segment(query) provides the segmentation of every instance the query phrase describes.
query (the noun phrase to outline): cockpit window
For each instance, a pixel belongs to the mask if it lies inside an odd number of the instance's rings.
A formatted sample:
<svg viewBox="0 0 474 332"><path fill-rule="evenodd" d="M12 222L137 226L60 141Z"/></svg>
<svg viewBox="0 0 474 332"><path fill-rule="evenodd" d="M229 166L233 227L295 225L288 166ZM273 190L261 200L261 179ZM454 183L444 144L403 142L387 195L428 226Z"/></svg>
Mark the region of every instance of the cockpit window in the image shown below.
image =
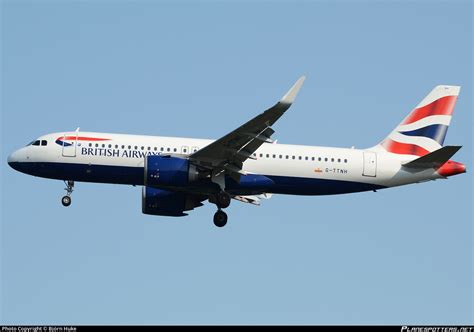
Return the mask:
<svg viewBox="0 0 474 332"><path fill-rule="evenodd" d="M31 142L26 146L34 145L32 146L47 146L47 140L35 140Z"/></svg>

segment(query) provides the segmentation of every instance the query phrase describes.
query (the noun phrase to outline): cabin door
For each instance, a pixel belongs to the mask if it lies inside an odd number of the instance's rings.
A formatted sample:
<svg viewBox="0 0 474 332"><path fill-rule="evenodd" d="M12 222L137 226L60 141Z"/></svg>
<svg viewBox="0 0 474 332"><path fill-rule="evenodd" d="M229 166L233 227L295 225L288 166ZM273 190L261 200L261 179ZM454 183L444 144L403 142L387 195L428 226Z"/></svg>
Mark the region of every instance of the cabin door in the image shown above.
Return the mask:
<svg viewBox="0 0 474 332"><path fill-rule="evenodd" d="M76 157L77 141L78 136L78 132L76 131L73 135L69 134L69 135L65 133L60 141L62 142L62 156L65 157Z"/></svg>
<svg viewBox="0 0 474 332"><path fill-rule="evenodd" d="M363 175L366 176L372 177L376 177L377 161L377 157L375 152L364 152L363 157L364 161L363 170Z"/></svg>

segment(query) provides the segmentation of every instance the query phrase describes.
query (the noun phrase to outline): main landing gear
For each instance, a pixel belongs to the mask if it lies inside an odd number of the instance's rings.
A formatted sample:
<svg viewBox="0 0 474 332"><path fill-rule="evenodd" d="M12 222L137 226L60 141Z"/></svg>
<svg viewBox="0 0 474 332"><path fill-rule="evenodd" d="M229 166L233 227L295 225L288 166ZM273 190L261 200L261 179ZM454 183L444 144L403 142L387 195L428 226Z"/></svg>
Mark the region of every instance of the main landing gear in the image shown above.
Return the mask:
<svg viewBox="0 0 474 332"><path fill-rule="evenodd" d="M222 227L226 225L228 219L227 214L221 209L227 208L230 204L231 200L231 196L226 192L225 191L221 191L214 196L212 198L212 202L216 204L218 208L218 210L215 214L213 219L214 223L217 227Z"/></svg>
<svg viewBox="0 0 474 332"><path fill-rule="evenodd" d="M230 205L231 199L230 195L226 192L224 191L220 191L216 196L216 204L220 210L228 207Z"/></svg>
<svg viewBox="0 0 474 332"><path fill-rule="evenodd" d="M226 225L227 221L228 218L226 213L223 211L219 209L215 214L213 219L215 226L220 227L222 227Z"/></svg>
<svg viewBox="0 0 474 332"><path fill-rule="evenodd" d="M74 183L74 181L67 180L69 181L64 181L66 185L66 189L65 187L66 192L66 196L63 196L61 201L63 206L68 207L71 203L71 195L73 191Z"/></svg>

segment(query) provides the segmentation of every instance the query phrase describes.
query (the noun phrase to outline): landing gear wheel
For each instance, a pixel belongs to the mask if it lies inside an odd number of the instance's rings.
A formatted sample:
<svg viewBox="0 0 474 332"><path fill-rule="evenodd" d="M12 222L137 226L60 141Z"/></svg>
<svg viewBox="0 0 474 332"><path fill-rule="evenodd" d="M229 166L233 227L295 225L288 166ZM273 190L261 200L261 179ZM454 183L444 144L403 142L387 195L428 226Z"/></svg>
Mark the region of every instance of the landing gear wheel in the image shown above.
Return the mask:
<svg viewBox="0 0 474 332"><path fill-rule="evenodd" d="M220 191L216 196L216 203L219 208L222 208L220 209L226 208L230 205L231 199L230 195L226 192L224 191Z"/></svg>
<svg viewBox="0 0 474 332"><path fill-rule="evenodd" d="M63 197L61 201L63 206L68 207L71 203L71 199L70 195L72 194L74 186L74 181L68 180L69 181L64 180L64 182L66 186L65 191L66 189L66 196Z"/></svg>
<svg viewBox="0 0 474 332"><path fill-rule="evenodd" d="M70 196L64 196L61 201L63 206L67 207L71 204L71 200Z"/></svg>
<svg viewBox="0 0 474 332"><path fill-rule="evenodd" d="M218 227L222 227L226 225L227 221L228 218L226 213L223 211L219 210L215 213L214 218L214 224Z"/></svg>

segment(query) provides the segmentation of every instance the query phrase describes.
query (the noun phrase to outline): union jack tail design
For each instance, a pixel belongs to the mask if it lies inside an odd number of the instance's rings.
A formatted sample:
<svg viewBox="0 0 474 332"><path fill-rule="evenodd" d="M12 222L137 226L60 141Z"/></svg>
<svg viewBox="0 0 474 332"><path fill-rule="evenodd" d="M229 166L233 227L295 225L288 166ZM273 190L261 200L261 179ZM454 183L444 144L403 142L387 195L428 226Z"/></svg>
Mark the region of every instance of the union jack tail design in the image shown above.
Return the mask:
<svg viewBox="0 0 474 332"><path fill-rule="evenodd" d="M452 116L456 101L460 91L460 86L449 86L441 85L435 87L416 107L387 138L386 138L379 144L389 153L423 156L442 147Z"/></svg>

